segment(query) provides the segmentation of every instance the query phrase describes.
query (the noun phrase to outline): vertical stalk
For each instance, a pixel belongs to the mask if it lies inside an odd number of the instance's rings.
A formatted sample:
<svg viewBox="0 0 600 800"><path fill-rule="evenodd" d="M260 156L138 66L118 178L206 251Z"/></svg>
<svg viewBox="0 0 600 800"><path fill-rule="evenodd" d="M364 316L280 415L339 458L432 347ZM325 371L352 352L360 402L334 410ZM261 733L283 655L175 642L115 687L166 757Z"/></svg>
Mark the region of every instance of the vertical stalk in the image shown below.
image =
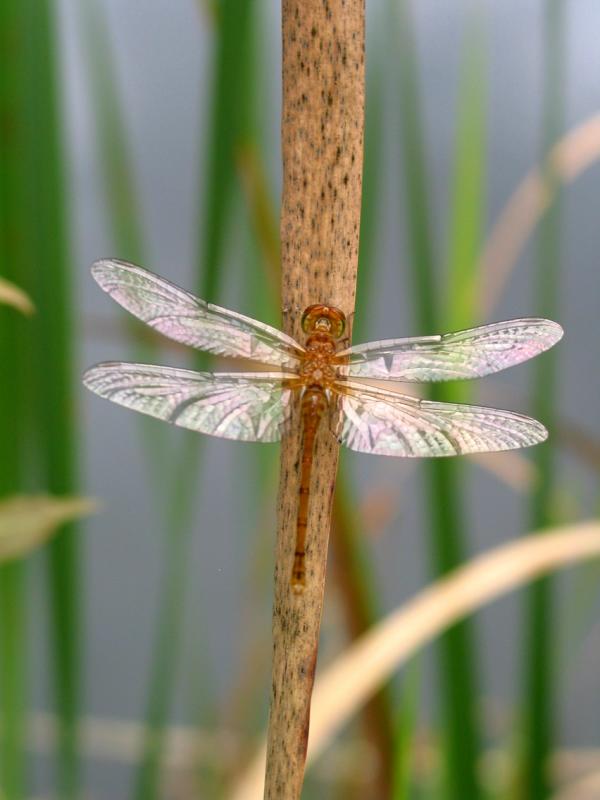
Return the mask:
<svg viewBox="0 0 600 800"><path fill-rule="evenodd" d="M371 552L361 527L359 510L352 500L353 488L349 480L348 471L341 464L334 499L332 534L333 565L336 581L342 596L347 629L351 639L357 639L374 625L380 616L377 598L377 582ZM362 721L365 732L377 755L377 762L371 790L378 797L389 797L394 769L394 720L392 716L395 697L389 684L384 686L366 703L362 712Z"/></svg>
<svg viewBox="0 0 600 800"><path fill-rule="evenodd" d="M381 226L385 176L383 168L384 135L385 125L384 102L385 50L379 46L384 32L384 19L378 19L370 30L370 39L373 45L366 68L366 91L364 155L358 277L357 282L357 297L358 309L353 325L355 340L359 342L365 340L367 327L366 320L370 319L369 308L379 255L378 236Z"/></svg>
<svg viewBox="0 0 600 800"><path fill-rule="evenodd" d="M546 577L531 585L528 595L528 620L526 634L524 688L525 723L524 738L525 747L523 797L529 800L542 800L550 795L548 763L552 743L554 719L553 698L553 679L554 669L551 578ZM559 191L559 180L548 157L562 130L564 111L563 93L565 70L565 4L563 0L546 0L544 20L544 52L545 62L543 100L542 162L545 166L545 177L552 196ZM537 313L550 318L557 318L560 263L560 204L555 200L540 224L538 243ZM536 447L533 456L537 464L539 478L531 500L530 515L532 530L542 530L552 522L552 499L555 487L553 446L550 440ZM551 352L535 360L534 413L550 430L554 427L557 368L556 354Z"/></svg>
<svg viewBox="0 0 600 800"><path fill-rule="evenodd" d="M430 215L424 134L422 128L415 41L409 0L402 0L397 6L399 13L400 92L404 175L414 302L419 333L429 334L441 331L449 314L447 308L437 301L435 255L433 248L433 230ZM476 773L478 750L478 724L475 704L477 681L473 633L469 621L464 621L452 627L440 640L440 665L441 701L445 732L446 792L451 800L477 800L481 793ZM464 561L464 517L460 493L460 481L455 465L448 459L433 459L425 465L432 562L436 575L444 574ZM464 255L453 242L451 262ZM462 221L462 210L458 205L455 209L457 225ZM443 399L438 389L431 394L437 399Z"/></svg>
<svg viewBox="0 0 600 800"><path fill-rule="evenodd" d="M366 80L365 133L358 277L357 284L357 312L353 322L353 334L355 341L365 341L370 308L371 290L376 276L378 252L377 235L381 219L383 172L383 143L384 121L383 84L385 51L377 46L383 32L383 13L377 18L369 32L374 48L367 61ZM377 583L371 550L361 527L351 472L345 465L342 451L334 501L332 535L333 563L337 585L341 593L347 630L351 639L357 638L374 624L380 616L377 598ZM384 686L365 706L362 715L363 728L377 755L377 764L373 780L366 790L381 798L389 796L394 766L394 697L391 686Z"/></svg>
<svg viewBox="0 0 600 800"><path fill-rule="evenodd" d="M349 471L344 469L341 461L334 499L332 531L333 561L336 583L341 592L348 634L352 640L369 628L378 618L376 582L371 553L358 520ZM375 275L376 234L381 215L379 199L381 179L382 111L383 107L382 94L383 51L367 63L367 85L363 179L357 295L363 312L353 320L353 334L364 341L365 317L369 306L370 288ZM281 279L279 238L275 213L258 147L249 139L240 150L239 161L250 218L263 259L265 279L278 291ZM363 721L366 732L378 755L378 766L373 781L373 791L384 798L389 792L392 771L394 722L392 716L394 700L390 687L385 687L364 708ZM249 289L254 307L263 309L257 318L277 324L269 296L255 280L251 280ZM258 448L260 474L265 474L266 464L270 464L272 453L265 448Z"/></svg>
<svg viewBox="0 0 600 800"><path fill-rule="evenodd" d="M282 298L285 332L301 338L301 311L311 303L329 303L340 308L349 318L354 308L360 220L364 114L364 0L282 0L283 51L283 106L282 111L283 189L281 224L282 260ZM316 664L324 588L332 499L339 449L325 424L317 434L308 525L307 584L302 596L292 593L289 578L293 561L298 503L300 430L299 405L293 411L291 432L282 442L273 616L273 675L267 749L265 799L294 800L300 797L304 773L311 697Z"/></svg>
<svg viewBox="0 0 600 800"><path fill-rule="evenodd" d="M448 800L475 800L481 796L476 770L479 747L476 705L478 684L472 623L466 620L451 627L440 639L440 666L441 698L445 737L445 785ZM464 517L459 473L449 459L434 459L427 469L429 495L432 499L430 517L432 536L432 559L436 574L442 575L461 565L465 560L464 530L462 524Z"/></svg>
<svg viewBox="0 0 600 800"><path fill-rule="evenodd" d="M397 726L396 737L396 751L390 796L391 800L410 800L412 784L412 770L417 731L420 694L421 659L416 658L406 667L401 702L401 715Z"/></svg>
<svg viewBox="0 0 600 800"><path fill-rule="evenodd" d="M82 39L89 68L90 99L93 110L93 120L104 187L105 201L112 241L120 258L140 264L144 264L145 239L132 159L130 153L126 123L119 95L113 48L106 21L98 0L83 0L79 5Z"/></svg>
<svg viewBox="0 0 600 800"><path fill-rule="evenodd" d="M0 627L1 633L0 690L2 717L2 732L3 740L0 749L0 774L5 800L23 800L27 796L26 787L25 730L27 656L25 618L25 576L23 563L17 562L0 567ZM3 482L2 491L7 486Z"/></svg>
<svg viewBox="0 0 600 800"><path fill-rule="evenodd" d="M243 135L247 112L246 91L249 81L249 62L254 6L245 0L224 0L219 6L213 84L213 93L205 165L207 176L201 181L203 234L198 259L198 295L204 299L216 301L223 274L222 265L226 243L226 235L231 222L235 183L235 166L236 148ZM161 590L149 684L142 755L132 795L137 800L152 800L160 796L162 761L165 744L165 731L183 629L183 610L187 586L192 506L203 446L196 436L191 435L182 443L170 492L165 526L167 534ZM196 364L205 368L207 355L198 354Z"/></svg>
<svg viewBox="0 0 600 800"><path fill-rule="evenodd" d="M52 0L25 3L27 21L28 97L28 202L31 219L35 220L30 233L31 256L35 271L34 298L39 311L35 319L35 356L37 360L34 395L39 402L36 409L42 478L46 490L59 495L74 491L76 469L72 363L74 339L71 314L69 248L67 232L66 193L56 42L56 7ZM49 546L52 641L55 664L55 690L59 716L58 796L67 800L76 796L79 783L79 765L77 739L77 722L80 686L80 614L81 602L78 572L78 545L75 527L68 524Z"/></svg>
<svg viewBox="0 0 600 800"><path fill-rule="evenodd" d="M437 323L435 258L428 186L427 163L418 80L418 66L410 0L391 0L392 13L397 13L398 17L393 18L397 32L397 42L399 58L399 96L401 127L401 142L403 149L403 173L406 202L408 244L411 263L412 294L414 299L416 321L423 334L434 332Z"/></svg>
<svg viewBox="0 0 600 800"><path fill-rule="evenodd" d="M31 287L31 216L28 204L28 142L26 88L30 76L25 9L18 0L8 0L0 5L0 144L0 276L8 279L29 292ZM27 701L26 567L21 561L0 567L0 706L2 735L0 741L0 786L7 800L21 800L27 796L27 764L25 750L25 717ZM16 310L2 304L0 308L0 363L2 371L0 386L0 498L20 492L25 488L26 466L23 451L23 443L30 414L28 362L31 320L24 320Z"/></svg>
<svg viewBox="0 0 600 800"><path fill-rule="evenodd" d="M466 33L459 82L453 182L451 197L445 303L440 305L439 330L457 330L475 325L477 252L481 243L485 203L486 125L486 78L484 44L480 20L475 18ZM457 800L468 797L474 800L482 794L476 773L480 746L477 707L478 680L474 632L471 624L466 621L453 627L442 640L446 735L447 788L448 796ZM465 534L468 522L463 499L466 466L454 458L431 463L430 470L436 508L432 516L435 521L436 541L434 547L438 571L441 575L464 562L466 549ZM472 388L463 383L459 385L441 385L433 389L435 398L447 402L468 402Z"/></svg>
<svg viewBox="0 0 600 800"><path fill-rule="evenodd" d="M23 18L19 2L0 3L0 52L2 56L2 68L0 72L0 275L22 286L25 271L27 239L23 171L24 110L22 106L23 54ZM25 577L23 564L18 562L0 567L0 706L2 733L0 741L0 785L7 800L22 800L26 795L26 772L24 730L24 718L26 703L26 686ZM5 305L0 305L0 363L2 367L2 384L0 388L0 499L22 490L23 467L21 446L26 405L23 379L24 355L23 340L25 323L19 312Z"/></svg>

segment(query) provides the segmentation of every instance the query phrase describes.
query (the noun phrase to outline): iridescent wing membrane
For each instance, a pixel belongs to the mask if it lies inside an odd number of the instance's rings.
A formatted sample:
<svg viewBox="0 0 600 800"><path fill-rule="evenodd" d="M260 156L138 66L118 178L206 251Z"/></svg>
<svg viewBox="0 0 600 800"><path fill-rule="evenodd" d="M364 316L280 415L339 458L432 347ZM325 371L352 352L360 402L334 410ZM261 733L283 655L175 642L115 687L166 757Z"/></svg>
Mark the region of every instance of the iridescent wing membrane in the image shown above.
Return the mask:
<svg viewBox="0 0 600 800"><path fill-rule="evenodd" d="M182 289L144 269L127 263L114 260L102 260L92 266L92 274L102 289L132 314L167 337L215 355L253 360L281 368L297 369L304 349L290 337L274 328L232 311L207 303Z"/></svg>
<svg viewBox="0 0 600 800"><path fill-rule="evenodd" d="M547 432L543 425L531 418L509 411L470 405L432 402L373 387L348 382L341 387L339 409L334 431L340 443L358 452L392 456L413 457L452 456L469 453L501 451L533 445L547 439Z"/></svg>
<svg viewBox="0 0 600 800"><path fill-rule="evenodd" d="M289 373L210 373L139 364L105 363L89 369L84 376L84 384L98 395L124 406L186 428L230 439L269 442L279 440L290 406ZM99 285L121 305L141 320L169 338L216 355L248 359L284 369L297 369L304 349L290 337L276 329L239 314L207 303L167 281L140 267L116 260L102 260L93 265L92 273Z"/></svg>
<svg viewBox="0 0 600 800"><path fill-rule="evenodd" d="M537 444L547 438L547 430L536 420L513 412L477 406L430 402L348 381L342 386L335 432L340 442L356 451L405 457L448 456L467 453L501 451ZM561 326L547 319L525 318L495 323L440 336L419 337L380 341L354 346L338 354L340 375L350 377L407 382L424 382L474 378L497 372L528 360L553 346L564 335Z"/></svg>
<svg viewBox="0 0 600 800"><path fill-rule="evenodd" d="M137 364L107 363L91 368L84 376L84 384L97 394L124 406L186 428L231 439L267 442L279 440L289 416L293 391L303 385L297 375L306 351L302 346L282 332L247 317L207 303L142 268L119 261L101 261L93 266L93 275L102 288L130 312L160 332L180 342L217 355L250 359L278 368L280 372L232 373L211 373ZM352 377L404 381L434 381L482 376L525 361L552 346L563 335L560 326L544 319L522 319L502 322L447 335L382 341L352 347L334 356L339 378L332 388L332 426L340 442L356 451L395 456L443 456L510 449L534 444L547 438L546 429L537 421L512 412L474 406L429 402L347 380Z"/></svg>
<svg viewBox="0 0 600 800"><path fill-rule="evenodd" d="M500 371L529 359L548 349L561 339L563 332L561 326L547 319L526 318L494 323L471 329L443 335L387 340L354 346L338 354L341 363L340 373L349 377L355 377L408 382L424 382L476 378Z"/></svg>
<svg viewBox="0 0 600 800"><path fill-rule="evenodd" d="M84 377L85 385L100 396L126 407L185 428L225 438L247 441L273 442L280 438L282 429L289 413L291 389L285 386L285 373L220 373L200 372L160 366L111 362L101 364L89 370Z"/></svg>

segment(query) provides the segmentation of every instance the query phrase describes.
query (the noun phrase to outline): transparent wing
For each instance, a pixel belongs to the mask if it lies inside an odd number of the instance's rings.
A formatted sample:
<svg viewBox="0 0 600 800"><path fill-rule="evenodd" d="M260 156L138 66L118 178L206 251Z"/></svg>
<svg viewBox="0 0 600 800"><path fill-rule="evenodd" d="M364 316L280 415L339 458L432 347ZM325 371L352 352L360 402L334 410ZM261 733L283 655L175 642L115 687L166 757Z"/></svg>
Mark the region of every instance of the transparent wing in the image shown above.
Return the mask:
<svg viewBox="0 0 600 800"><path fill-rule="evenodd" d="M476 406L431 402L371 387L367 389L359 384L340 384L338 410L334 424L334 433L341 443L358 452L408 457L452 456L461 454L510 450L535 444L547 439L547 432L543 425L531 418L509 411Z"/></svg>
<svg viewBox="0 0 600 800"><path fill-rule="evenodd" d="M561 325L545 319L524 318L496 323L445 335L380 341L354 346L338 354L345 362L339 369L341 375L412 382L437 381L480 377L513 366L529 359L548 349L561 339L563 332Z"/></svg>
<svg viewBox="0 0 600 800"><path fill-rule="evenodd" d="M289 377L282 373L219 373L199 372L167 367L114 362L100 364L86 371L83 380L86 387L102 397L126 407L185 428L220 437L245 441L273 442L279 440L289 413L291 390L284 380Z"/></svg>
<svg viewBox="0 0 600 800"><path fill-rule="evenodd" d="M91 273L102 289L126 309L141 320L168 337L177 341L216 355L245 358L284 368L296 369L304 349L290 337L274 328L226 309L207 303L164 279L138 266L115 260L102 260L93 265Z"/></svg>

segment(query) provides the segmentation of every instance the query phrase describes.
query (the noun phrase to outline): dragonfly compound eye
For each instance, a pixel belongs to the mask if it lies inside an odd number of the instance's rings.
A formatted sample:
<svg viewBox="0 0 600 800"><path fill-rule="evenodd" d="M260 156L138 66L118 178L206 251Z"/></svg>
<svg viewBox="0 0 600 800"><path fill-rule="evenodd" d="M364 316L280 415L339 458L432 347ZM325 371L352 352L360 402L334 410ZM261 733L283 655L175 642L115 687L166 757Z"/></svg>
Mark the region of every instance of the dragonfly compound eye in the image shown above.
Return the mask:
<svg viewBox="0 0 600 800"><path fill-rule="evenodd" d="M308 306L302 317L302 328L305 334L320 333L327 333L335 339L339 339L343 335L345 328L345 315L337 308L319 304Z"/></svg>

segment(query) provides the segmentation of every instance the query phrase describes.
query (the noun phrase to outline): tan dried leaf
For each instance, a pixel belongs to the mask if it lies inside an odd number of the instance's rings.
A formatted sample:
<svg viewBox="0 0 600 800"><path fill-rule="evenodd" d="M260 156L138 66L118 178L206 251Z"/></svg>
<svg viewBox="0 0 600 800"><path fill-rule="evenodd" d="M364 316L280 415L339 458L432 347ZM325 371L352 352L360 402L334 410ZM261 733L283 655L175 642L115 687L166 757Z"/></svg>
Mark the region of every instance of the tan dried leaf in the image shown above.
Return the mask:
<svg viewBox="0 0 600 800"><path fill-rule="evenodd" d="M33 314L35 310L34 304L26 293L21 289L11 282L7 281L6 279L0 278L0 303L10 305L20 311L24 314L29 315Z"/></svg>
<svg viewBox="0 0 600 800"><path fill-rule="evenodd" d="M96 510L96 503L89 498L67 497L56 497L44 495L35 496L15 496L0 502L0 562L23 557L49 539L58 529L63 524L90 514Z"/></svg>
<svg viewBox="0 0 600 800"><path fill-rule="evenodd" d="M528 173L511 196L496 221L480 257L477 273L483 277L480 292L481 316L487 318L497 303L519 259L519 255L541 217L552 202L557 186L550 187L544 178L543 169L537 167ZM556 143L549 156L549 163L558 184L567 185L600 159L600 114L595 114L571 130Z"/></svg>

